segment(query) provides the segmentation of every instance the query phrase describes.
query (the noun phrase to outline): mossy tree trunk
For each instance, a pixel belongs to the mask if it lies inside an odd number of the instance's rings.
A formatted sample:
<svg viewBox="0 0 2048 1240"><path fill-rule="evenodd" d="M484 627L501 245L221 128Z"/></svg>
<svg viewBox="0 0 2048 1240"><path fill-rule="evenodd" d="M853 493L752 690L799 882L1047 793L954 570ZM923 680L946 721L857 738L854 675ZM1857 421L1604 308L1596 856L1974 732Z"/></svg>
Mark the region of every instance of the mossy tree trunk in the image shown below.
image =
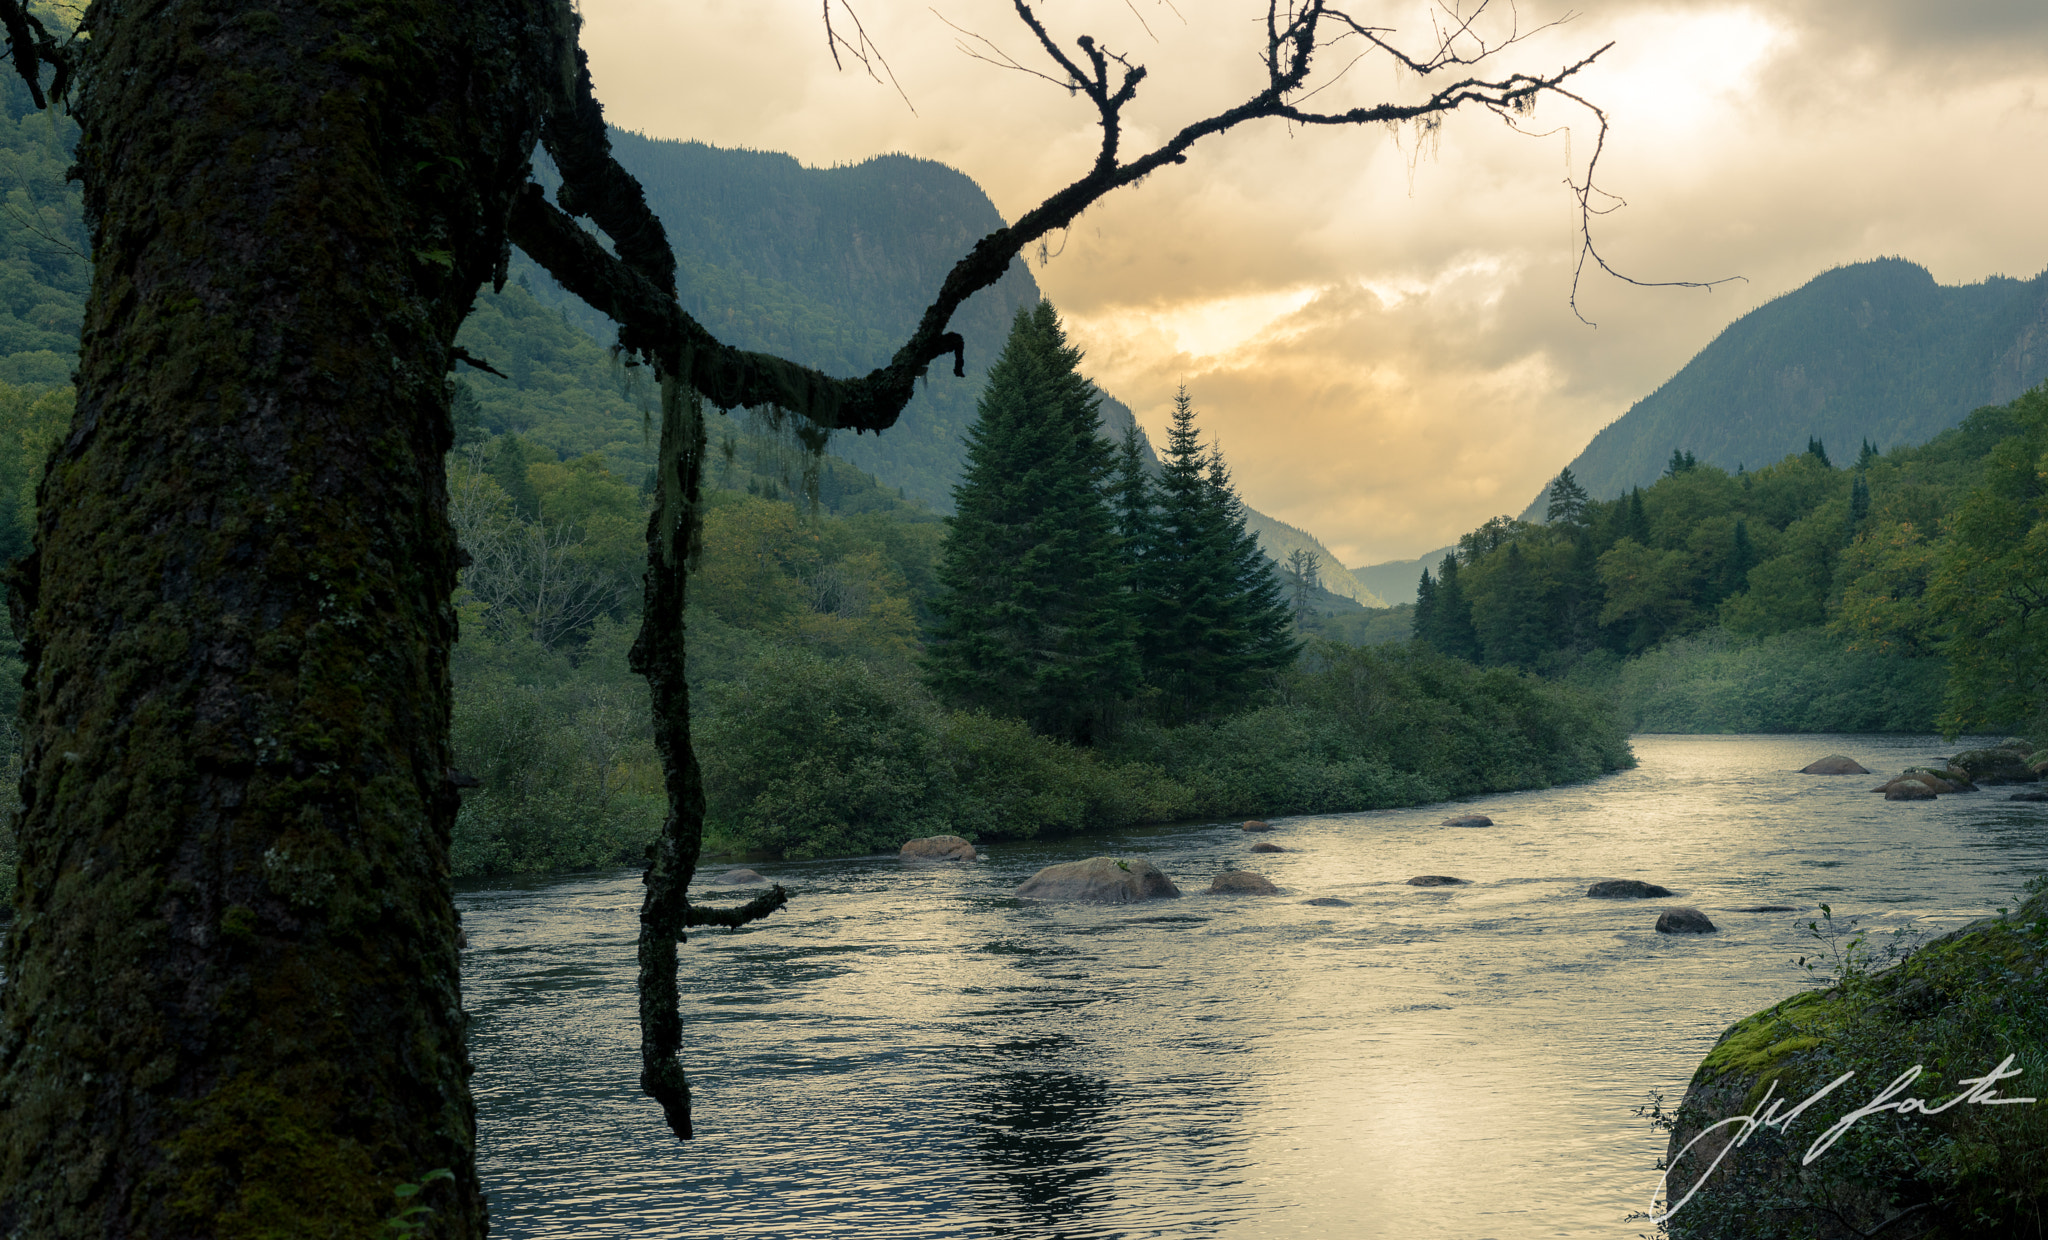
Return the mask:
<svg viewBox="0 0 2048 1240"><path fill-rule="evenodd" d="M27 653L21 879L0 1007L0 1233L10 1236L366 1236L394 1211L393 1187L441 1167L455 1174L422 1193L436 1236L483 1234L446 845L457 804L448 739L457 547L445 515L443 456L451 440L446 377L457 326L502 257L505 221L549 99L560 93L567 14L554 0L198 0L177 4L100 0L88 14L75 107L95 273L81 344L76 419L44 479L36 554L18 570L13 603Z"/></svg>

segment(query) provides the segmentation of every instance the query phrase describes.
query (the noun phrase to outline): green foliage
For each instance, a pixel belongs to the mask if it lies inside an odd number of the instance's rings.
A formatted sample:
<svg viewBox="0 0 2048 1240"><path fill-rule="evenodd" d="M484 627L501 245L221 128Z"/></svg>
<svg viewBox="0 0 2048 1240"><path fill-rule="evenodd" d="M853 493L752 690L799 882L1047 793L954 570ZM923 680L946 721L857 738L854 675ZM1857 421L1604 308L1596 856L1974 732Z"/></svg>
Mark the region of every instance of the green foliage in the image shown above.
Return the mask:
<svg viewBox="0 0 2048 1240"><path fill-rule="evenodd" d="M1949 735L1969 728L2016 720L2048 721L2048 386L2032 391L2011 406L2016 431L1993 449L1982 482L1960 503L1938 567L1926 589L1928 612L1945 628L1952 675L1942 724Z"/></svg>
<svg viewBox="0 0 2048 1240"><path fill-rule="evenodd" d="M954 492L955 508L940 569L927 677L936 691L958 707L1000 710L1027 719L1037 731L1087 744L1104 732L1119 704L1136 689L1138 669L1133 616L1126 587L1132 570L1103 491L1114 469L1112 446L1099 436L1098 396L1076 368L1082 354L1070 346L1049 301L1019 312L1003 353L992 369L968 443L968 472Z"/></svg>
<svg viewBox="0 0 2048 1240"><path fill-rule="evenodd" d="M757 648L734 679L709 687L698 741L709 793L708 827L727 849L794 858L894 850L905 838L943 832L990 840L1203 817L1363 810L1586 779L1632 763L1623 731L1596 697L1500 668L1485 671L1407 645L1366 649L1316 642L1297 667L1281 675L1276 703L1220 720L1170 727L1148 722L1128 729L1112 744L1083 749L1035 735L1020 722L977 712L947 712L909 682L880 676L864 665L786 648Z"/></svg>
<svg viewBox="0 0 2048 1240"><path fill-rule="evenodd" d="M1940 660L1848 648L1812 628L1764 638L1742 638L1715 628L1661 645L1627 661L1605 651L1580 661L1567 674L1568 681L1609 697L1630 732L1704 733L1923 732L1934 729L1946 670Z"/></svg>

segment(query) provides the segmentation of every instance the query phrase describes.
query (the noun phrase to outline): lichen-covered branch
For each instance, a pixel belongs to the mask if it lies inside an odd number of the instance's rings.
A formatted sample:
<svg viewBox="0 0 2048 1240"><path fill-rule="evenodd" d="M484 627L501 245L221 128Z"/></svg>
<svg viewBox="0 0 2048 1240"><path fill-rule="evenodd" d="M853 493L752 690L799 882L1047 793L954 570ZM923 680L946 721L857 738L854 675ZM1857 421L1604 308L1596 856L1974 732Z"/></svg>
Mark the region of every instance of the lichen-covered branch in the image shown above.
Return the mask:
<svg viewBox="0 0 2048 1240"><path fill-rule="evenodd" d="M694 906L690 908L686 919L689 926L721 926L735 931L739 926L764 918L787 904L788 892L778 883L768 892L744 904L730 908L716 909Z"/></svg>

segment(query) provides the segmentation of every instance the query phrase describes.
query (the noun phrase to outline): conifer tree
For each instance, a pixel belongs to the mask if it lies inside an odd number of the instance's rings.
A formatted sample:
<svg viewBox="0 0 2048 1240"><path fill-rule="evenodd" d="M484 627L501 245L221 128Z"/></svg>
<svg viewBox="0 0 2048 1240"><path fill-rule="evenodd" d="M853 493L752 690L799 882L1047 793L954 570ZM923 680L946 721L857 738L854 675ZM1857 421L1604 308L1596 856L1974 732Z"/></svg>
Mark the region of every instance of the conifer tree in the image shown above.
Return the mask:
<svg viewBox="0 0 2048 1240"><path fill-rule="evenodd" d="M1144 548L1139 641L1146 684L1159 692L1162 712L1173 723L1201 717L1246 697L1264 675L1290 662L1296 649L1288 631L1288 614L1275 579L1246 524L1220 454L1204 453L1195 426L1191 398L1183 385L1177 394L1149 534Z"/></svg>
<svg viewBox="0 0 2048 1240"><path fill-rule="evenodd" d="M1429 641L1436 629L1438 608L1436 583L1427 567L1424 567L1418 584L1417 599L1413 615L1411 632L1414 640Z"/></svg>
<svg viewBox="0 0 2048 1240"><path fill-rule="evenodd" d="M1434 603L1434 617L1427 633L1418 628L1417 637L1425 641L1440 653L1474 662L1480 661L1481 653L1478 635L1473 623L1472 609L1459 578L1459 565L1456 554L1446 556L1439 566Z"/></svg>
<svg viewBox="0 0 2048 1240"><path fill-rule="evenodd" d="M1137 669L1125 556L1104 487L1115 470L1113 448L1098 436L1100 397L1076 369L1082 353L1069 345L1050 302L1019 311L1004 351L991 369L968 442L968 469L954 492L956 506L938 575L943 591L933 604L939 615L926 671L934 690L953 704L1023 717L1039 732L1089 744L1136 685Z"/></svg>
<svg viewBox="0 0 2048 1240"><path fill-rule="evenodd" d="M1589 498L1568 467L1562 470L1551 486L1546 519L1546 523L1573 526L1582 525L1586 520Z"/></svg>

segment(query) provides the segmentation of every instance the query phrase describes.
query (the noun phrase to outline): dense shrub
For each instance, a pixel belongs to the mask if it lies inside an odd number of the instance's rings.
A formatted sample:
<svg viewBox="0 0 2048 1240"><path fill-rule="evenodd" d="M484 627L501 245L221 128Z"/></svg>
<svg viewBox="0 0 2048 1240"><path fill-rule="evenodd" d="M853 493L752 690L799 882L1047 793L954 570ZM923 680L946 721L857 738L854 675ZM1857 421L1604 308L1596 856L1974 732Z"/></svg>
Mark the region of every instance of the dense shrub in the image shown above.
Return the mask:
<svg viewBox="0 0 2048 1240"><path fill-rule="evenodd" d="M1850 650L1820 629L1803 629L1748 641L1717 630L1668 643L1627 661L1596 657L1579 665L1568 679L1589 689L1609 694L1629 731L1693 733L1934 732L1946 675L1945 660Z"/></svg>
<svg viewBox="0 0 2048 1240"><path fill-rule="evenodd" d="M1352 648L1319 644L1282 681L1280 702L1218 722L1171 729L1139 725L1112 744L1090 751L1034 735L1019 721L942 710L913 684L799 649L758 649L736 678L707 687L698 743L709 799L707 826L713 846L796 859L891 850L907 837L946 832L987 841L1212 816L1355 811L1586 779L1633 762L1621 729L1596 697L1505 669L1482 670L1411 647Z"/></svg>

